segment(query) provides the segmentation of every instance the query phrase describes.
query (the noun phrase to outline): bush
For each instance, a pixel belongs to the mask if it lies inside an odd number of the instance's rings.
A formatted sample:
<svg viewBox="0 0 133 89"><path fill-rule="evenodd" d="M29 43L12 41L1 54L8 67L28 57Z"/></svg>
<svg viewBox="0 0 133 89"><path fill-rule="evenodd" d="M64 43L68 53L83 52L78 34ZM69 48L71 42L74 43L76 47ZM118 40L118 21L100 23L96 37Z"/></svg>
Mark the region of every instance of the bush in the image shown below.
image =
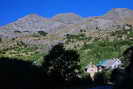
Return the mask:
<svg viewBox="0 0 133 89"><path fill-rule="evenodd" d="M21 31L15 30L17 31L13 31L16 33L21 33Z"/></svg>
<svg viewBox="0 0 133 89"><path fill-rule="evenodd" d="M38 31L39 34L43 36L46 36L48 33L44 31Z"/></svg>

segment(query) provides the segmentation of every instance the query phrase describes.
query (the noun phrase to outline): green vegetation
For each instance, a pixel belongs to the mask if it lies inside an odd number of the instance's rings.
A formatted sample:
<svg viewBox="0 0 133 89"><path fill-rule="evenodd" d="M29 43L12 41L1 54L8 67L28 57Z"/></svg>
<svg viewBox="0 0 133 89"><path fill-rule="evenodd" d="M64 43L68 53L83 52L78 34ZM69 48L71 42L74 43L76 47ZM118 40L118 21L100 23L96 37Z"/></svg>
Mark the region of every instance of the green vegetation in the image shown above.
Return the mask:
<svg viewBox="0 0 133 89"><path fill-rule="evenodd" d="M7 50L6 52L2 52L0 55L1 56L15 58L22 59L34 61L34 60L41 59L41 55L42 56L44 55L34 50L36 49L33 48L25 48L19 47L19 48Z"/></svg>
<svg viewBox="0 0 133 89"><path fill-rule="evenodd" d="M24 44L23 44L20 42L18 42L17 45L16 45L13 47L8 48L1 51L0 53L0 57L7 57L11 58L22 59L26 61L33 61L31 62L35 61L40 64L42 62L43 58L43 56L47 55L46 54L39 51L40 48L35 46L28 46Z"/></svg>
<svg viewBox="0 0 133 89"><path fill-rule="evenodd" d="M86 65L91 64L96 64L100 61L107 59L114 58L122 58L123 53L128 47L132 46L133 42L132 40L133 36L133 31L131 30L121 30L113 32L109 32L111 33L107 35L108 39L103 39L102 37L98 36L90 37L92 36L87 36L85 32L87 31L82 31L78 34L77 35L67 34L65 40L65 44L60 44L56 45L50 50L48 54L41 52L40 49L45 48L45 46L37 45L39 46L27 45L22 42L23 41L16 42L16 44L10 46L0 51L0 57L6 57L11 58L22 59L25 61L30 61L34 64L41 65L42 63L42 68L43 66L44 70L51 80L63 82L61 81L70 81L79 77L83 79L85 78L86 79L90 77L87 73L84 73L84 69ZM105 70L101 72L96 73L96 74L94 77L95 82L101 83L101 80L99 81L99 77L100 79L102 78L103 80L102 82L106 84L111 78L112 70L108 69L110 70ZM39 38L40 36L42 37L47 35L47 33L41 31L33 34L34 36ZM15 42L16 40L17 39L12 40ZM6 47L5 45L3 48ZM10 43L11 42L7 43L10 44ZM113 40L112 38L113 36ZM65 45L65 49L64 47Z"/></svg>
<svg viewBox="0 0 133 89"><path fill-rule="evenodd" d="M48 33L44 31L38 31L39 34L43 36L46 36Z"/></svg>
<svg viewBox="0 0 133 89"><path fill-rule="evenodd" d="M129 47L133 45L133 41L130 40L133 38L133 30L131 29L129 30L119 30L114 32L110 32L110 37L114 37L113 41L112 39L108 38L108 40L107 40L100 38L94 37L93 41L92 42L92 37L88 37L82 33L75 35L70 35L70 34L66 36L66 45L75 45L78 47L73 46L73 49L78 51L80 55L80 59L82 68L83 68L88 64L92 63L93 64L97 64L99 61L112 58L117 58L121 57L123 52ZM78 41L81 43L83 42L83 45L78 46L76 45ZM76 49L76 48L80 48L81 49Z"/></svg>
<svg viewBox="0 0 133 89"><path fill-rule="evenodd" d="M21 33L21 31L15 30L17 31L13 31L16 33Z"/></svg>
<svg viewBox="0 0 133 89"><path fill-rule="evenodd" d="M34 33L33 32L32 36L35 37L47 36L48 33L44 31L39 31Z"/></svg>
<svg viewBox="0 0 133 89"><path fill-rule="evenodd" d="M116 40L112 42L110 42L107 40L103 41L97 41L90 44L87 44L82 47L83 48L79 50L79 52L81 56L81 63L83 66L91 62L91 63L96 64L101 60L112 58L120 57L125 49L132 45L133 43L132 41L120 40Z"/></svg>
<svg viewBox="0 0 133 89"><path fill-rule="evenodd" d="M44 58L43 68L44 67L47 73L48 74L50 75L48 76L54 78L52 79L57 78L56 80L65 80L69 81L74 79L78 77L79 72L80 73L79 69L80 71L80 64L79 55L76 51L72 50L66 50L64 49L64 45L62 44L58 44L56 45L49 51L48 56L47 54Z"/></svg>
<svg viewBox="0 0 133 89"><path fill-rule="evenodd" d="M84 33L79 33L81 34L75 35L68 34L66 35L67 43L69 42L73 42L74 39L79 41L83 41L83 40L87 41L91 40L91 37L86 37Z"/></svg>
<svg viewBox="0 0 133 89"><path fill-rule="evenodd" d="M80 54L80 58L81 66L83 69L88 63L97 64L99 61L111 58L121 57L123 51L133 44L132 37L133 39L133 29L126 29L128 30L122 29L124 30L119 30L111 32L108 35L108 39L104 39L97 36L95 37L88 36L84 33L86 32L85 30L81 30L79 34L75 35L71 34L66 34L65 39L65 47L69 49L69 48L72 49L76 50ZM9 48L0 52L0 57L6 57L22 59L33 61L40 60L42 60L43 56L47 54L45 54L43 53L38 51L39 47L35 47L35 46L28 47L24 44L22 42L18 42L16 47ZM33 36L38 37L42 36L46 36L47 34L46 32L42 31L38 31L38 33L34 33ZM113 36L113 40L112 38Z"/></svg>

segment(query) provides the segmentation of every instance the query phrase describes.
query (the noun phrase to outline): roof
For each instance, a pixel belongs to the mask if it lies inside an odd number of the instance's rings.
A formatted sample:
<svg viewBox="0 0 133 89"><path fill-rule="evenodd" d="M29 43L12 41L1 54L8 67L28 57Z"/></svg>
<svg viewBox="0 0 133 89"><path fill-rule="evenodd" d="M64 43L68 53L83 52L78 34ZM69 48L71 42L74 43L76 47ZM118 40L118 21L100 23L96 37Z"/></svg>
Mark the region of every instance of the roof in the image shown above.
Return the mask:
<svg viewBox="0 0 133 89"><path fill-rule="evenodd" d="M97 63L97 66L111 66L118 60L110 59L105 59L107 60L100 61L98 65Z"/></svg>

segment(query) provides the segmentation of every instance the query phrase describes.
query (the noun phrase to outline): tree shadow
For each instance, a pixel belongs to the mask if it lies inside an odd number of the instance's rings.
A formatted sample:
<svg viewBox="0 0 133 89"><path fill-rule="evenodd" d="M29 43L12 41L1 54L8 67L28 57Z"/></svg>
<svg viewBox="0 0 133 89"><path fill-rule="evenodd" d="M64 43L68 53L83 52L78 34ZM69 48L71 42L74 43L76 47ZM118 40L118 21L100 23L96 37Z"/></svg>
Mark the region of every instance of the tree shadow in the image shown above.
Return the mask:
<svg viewBox="0 0 133 89"><path fill-rule="evenodd" d="M108 82L107 75L106 77L105 72L99 72L95 74L94 79L94 85L97 86L102 86L107 85L107 80Z"/></svg>
<svg viewBox="0 0 133 89"><path fill-rule="evenodd" d="M46 71L48 78L49 76L50 81L52 81L51 84L53 85L53 89L58 89L56 88L60 89L65 87L70 88L76 88L80 87L85 84L89 86L88 82L91 83L92 83L91 78L89 81L89 78L87 79L80 78L81 69L79 55L77 51L71 50L67 50L65 49L63 44L62 43L58 43L60 44L55 45L44 58L43 68L45 69L45 73Z"/></svg>
<svg viewBox="0 0 133 89"><path fill-rule="evenodd" d="M42 89L43 86L41 85L45 84L45 80L46 82L44 71L43 73L42 68L32 65L32 63L23 61L21 60L9 58L0 58L0 88L3 89Z"/></svg>
<svg viewBox="0 0 133 89"><path fill-rule="evenodd" d="M77 80L79 72L80 72L80 67L79 62L80 62L79 58L79 54L75 51L71 50L65 50L64 45L62 43L58 43L60 44L55 45L44 58L43 69L44 67L46 74L47 72L47 75L52 82L51 82L53 85L53 87L58 87L59 89L59 86L62 87L66 84L65 83L69 81L69 82Z"/></svg>
<svg viewBox="0 0 133 89"><path fill-rule="evenodd" d="M127 63L128 64L125 69L115 69L112 73L112 80L114 83L114 89L133 89L133 46L129 47L123 54L123 55L125 59L125 63Z"/></svg>
<svg viewBox="0 0 133 89"><path fill-rule="evenodd" d="M44 58L44 62L43 62L42 66L36 66L34 65L30 62L22 61L21 59L5 58L0 58L0 89L46 89L44 88L51 89L55 89L72 88L87 88L83 86L88 86L92 84L93 83L90 77L86 78L80 78L81 70L79 55L77 51L71 50L65 50L63 44L58 44L54 46Z"/></svg>

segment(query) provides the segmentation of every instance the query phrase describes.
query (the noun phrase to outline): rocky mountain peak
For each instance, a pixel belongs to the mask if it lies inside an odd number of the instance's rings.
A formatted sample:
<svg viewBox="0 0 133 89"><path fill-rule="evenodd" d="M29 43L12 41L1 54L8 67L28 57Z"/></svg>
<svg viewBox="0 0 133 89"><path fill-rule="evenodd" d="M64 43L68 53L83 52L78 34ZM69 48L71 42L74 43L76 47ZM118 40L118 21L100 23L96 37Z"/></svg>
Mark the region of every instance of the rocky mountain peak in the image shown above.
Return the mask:
<svg viewBox="0 0 133 89"><path fill-rule="evenodd" d="M25 17L33 18L36 17L40 17L38 14L34 13L30 14L29 14L26 16Z"/></svg>
<svg viewBox="0 0 133 89"><path fill-rule="evenodd" d="M48 20L48 19L43 17L36 14L30 14L28 15L23 17L19 19L12 23L2 27L1 29L0 27L0 29L5 30L20 31L28 31L32 32L40 30L45 29L44 23L45 24Z"/></svg>
<svg viewBox="0 0 133 89"><path fill-rule="evenodd" d="M30 14L28 15L23 17L19 19L18 20L18 21L29 22L30 21L31 22L44 21L48 20L48 19L38 15L39 14Z"/></svg>
<svg viewBox="0 0 133 89"><path fill-rule="evenodd" d="M107 15L110 15L108 14L113 15L126 16L133 15L133 11L127 8L114 8L108 12Z"/></svg>
<svg viewBox="0 0 133 89"><path fill-rule="evenodd" d="M74 13L62 13L64 14L59 14L53 17L52 20L55 21L61 22L67 24L74 24L79 22L79 20L80 22L82 18Z"/></svg>
<svg viewBox="0 0 133 89"><path fill-rule="evenodd" d="M110 11L115 12L122 12L129 11L131 9L125 8L112 8L112 10Z"/></svg>
<svg viewBox="0 0 133 89"><path fill-rule="evenodd" d="M128 21L132 19L133 21L132 17L133 19L133 11L127 8L114 8L108 12L103 16L105 20L106 19L112 20L118 23L128 23L131 21Z"/></svg>

